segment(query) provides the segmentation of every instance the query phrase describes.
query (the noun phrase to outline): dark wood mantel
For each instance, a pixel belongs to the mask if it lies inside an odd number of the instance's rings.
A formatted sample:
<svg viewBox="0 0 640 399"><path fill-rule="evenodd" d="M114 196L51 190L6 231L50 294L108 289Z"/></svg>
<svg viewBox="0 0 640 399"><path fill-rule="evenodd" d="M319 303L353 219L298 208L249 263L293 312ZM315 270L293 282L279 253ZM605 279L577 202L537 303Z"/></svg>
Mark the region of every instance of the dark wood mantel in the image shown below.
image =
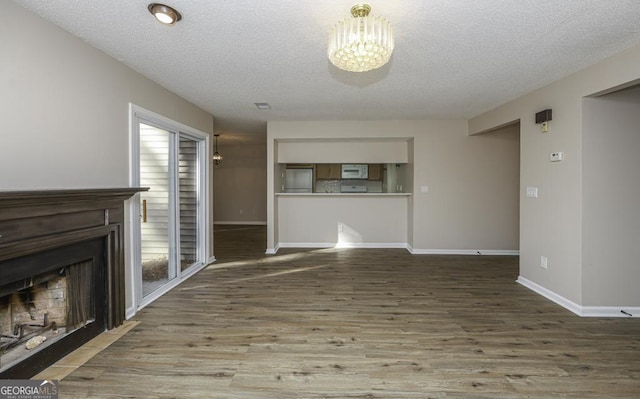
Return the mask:
<svg viewBox="0 0 640 399"><path fill-rule="evenodd" d="M109 306L107 329L119 326L125 319L124 258L124 201L139 192L149 188L125 187L123 188L106 188L49 190L0 191L0 264L4 261L67 245L74 242L106 235L112 242L110 256L114 258L107 276L107 290ZM0 280L7 277L11 272L0 267Z"/></svg>
<svg viewBox="0 0 640 399"><path fill-rule="evenodd" d="M125 201L137 193L148 188L113 188L53 190L0 191L0 282L6 290L42 272L47 272L85 259L74 259L86 256L99 261L91 263L97 270L91 283L96 294L95 303L96 320L87 327L76 329L58 341L8 369L2 372L2 378L27 378L60 358L101 332L121 325L125 319L126 303L125 292L124 207Z"/></svg>
<svg viewBox="0 0 640 399"><path fill-rule="evenodd" d="M133 187L126 187L122 188L103 188L81 189L63 189L41 190L24 190L20 191L8 190L0 190L0 213L3 208L29 205L44 204L57 204L73 202L82 202L102 200L116 200L123 201L129 198L138 192L147 191L149 188ZM0 214L0 221L2 217Z"/></svg>

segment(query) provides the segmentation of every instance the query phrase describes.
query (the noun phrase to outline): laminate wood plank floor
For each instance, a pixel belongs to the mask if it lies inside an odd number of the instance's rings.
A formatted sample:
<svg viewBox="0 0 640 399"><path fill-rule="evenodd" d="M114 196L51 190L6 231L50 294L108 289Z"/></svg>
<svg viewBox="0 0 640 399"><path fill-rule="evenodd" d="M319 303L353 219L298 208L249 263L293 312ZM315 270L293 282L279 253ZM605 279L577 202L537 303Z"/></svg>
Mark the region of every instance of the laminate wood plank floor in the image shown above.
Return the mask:
<svg viewBox="0 0 640 399"><path fill-rule="evenodd" d="M412 255L401 249L352 249L282 250L275 256L264 256L265 227L227 226L216 229L216 262L135 315L139 325L60 382L60 398L214 398L237 399L340 398L640 398L640 319L581 318L515 283L518 272L518 257Z"/></svg>

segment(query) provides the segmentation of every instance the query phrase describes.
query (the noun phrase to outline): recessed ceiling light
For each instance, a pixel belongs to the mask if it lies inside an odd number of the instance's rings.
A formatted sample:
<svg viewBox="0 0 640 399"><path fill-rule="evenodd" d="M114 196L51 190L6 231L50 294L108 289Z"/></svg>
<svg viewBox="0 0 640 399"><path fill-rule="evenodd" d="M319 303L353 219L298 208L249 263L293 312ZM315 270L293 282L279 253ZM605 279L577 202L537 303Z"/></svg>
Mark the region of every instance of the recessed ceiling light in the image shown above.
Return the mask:
<svg viewBox="0 0 640 399"><path fill-rule="evenodd" d="M261 110L267 109L271 109L271 107L268 103L264 102L260 103L254 103L258 109L263 109Z"/></svg>
<svg viewBox="0 0 640 399"><path fill-rule="evenodd" d="M177 11L171 7L163 4L157 3L152 3L148 5L148 9L155 17L158 21L164 24L168 25L172 25L181 19L181 14Z"/></svg>

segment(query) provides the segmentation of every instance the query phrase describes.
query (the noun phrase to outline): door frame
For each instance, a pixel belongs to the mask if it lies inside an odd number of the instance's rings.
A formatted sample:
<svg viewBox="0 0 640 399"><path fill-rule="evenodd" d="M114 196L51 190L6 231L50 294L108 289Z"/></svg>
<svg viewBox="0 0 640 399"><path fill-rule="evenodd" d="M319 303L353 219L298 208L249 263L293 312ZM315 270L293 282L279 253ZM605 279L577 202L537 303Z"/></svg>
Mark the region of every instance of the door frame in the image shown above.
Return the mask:
<svg viewBox="0 0 640 399"><path fill-rule="evenodd" d="M145 123L178 134L188 136L198 141L198 151L202 156L203 161L199 165L198 176L199 194L198 199L199 205L198 214L203 216L198 218L198 257L201 261L184 271L177 269L178 277L170 281L162 288L143 298L141 273L137 272L141 266L139 262L141 251L140 210L140 193L135 195L126 202L125 210L128 222L126 228L128 248L124 248L126 252L125 258L126 276L125 288L126 296L126 317L130 318L138 311L202 269L214 260L210 252L211 229L210 194L210 136L205 132L198 130L129 102L129 168L130 172L129 183L131 187L140 187L140 146L139 123Z"/></svg>

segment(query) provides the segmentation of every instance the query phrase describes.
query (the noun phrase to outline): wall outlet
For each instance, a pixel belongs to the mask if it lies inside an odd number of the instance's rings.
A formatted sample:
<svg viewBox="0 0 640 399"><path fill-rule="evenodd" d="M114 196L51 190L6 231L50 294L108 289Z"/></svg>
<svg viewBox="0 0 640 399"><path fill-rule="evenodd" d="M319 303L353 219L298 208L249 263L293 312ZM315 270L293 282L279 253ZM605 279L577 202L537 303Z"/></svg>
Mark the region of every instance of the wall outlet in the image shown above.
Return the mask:
<svg viewBox="0 0 640 399"><path fill-rule="evenodd" d="M239 212L240 215L243 215L244 211L243 209L240 209Z"/></svg>
<svg viewBox="0 0 640 399"><path fill-rule="evenodd" d="M543 256L541 256L540 259L540 267L546 269L548 268L548 261L547 257Z"/></svg>
<svg viewBox="0 0 640 399"><path fill-rule="evenodd" d="M537 198L538 196L538 188L536 187L527 187L526 190L526 196L529 198Z"/></svg>
<svg viewBox="0 0 640 399"><path fill-rule="evenodd" d="M558 162L563 160L564 158L564 153L562 152L555 152L550 154L550 161L553 162Z"/></svg>

